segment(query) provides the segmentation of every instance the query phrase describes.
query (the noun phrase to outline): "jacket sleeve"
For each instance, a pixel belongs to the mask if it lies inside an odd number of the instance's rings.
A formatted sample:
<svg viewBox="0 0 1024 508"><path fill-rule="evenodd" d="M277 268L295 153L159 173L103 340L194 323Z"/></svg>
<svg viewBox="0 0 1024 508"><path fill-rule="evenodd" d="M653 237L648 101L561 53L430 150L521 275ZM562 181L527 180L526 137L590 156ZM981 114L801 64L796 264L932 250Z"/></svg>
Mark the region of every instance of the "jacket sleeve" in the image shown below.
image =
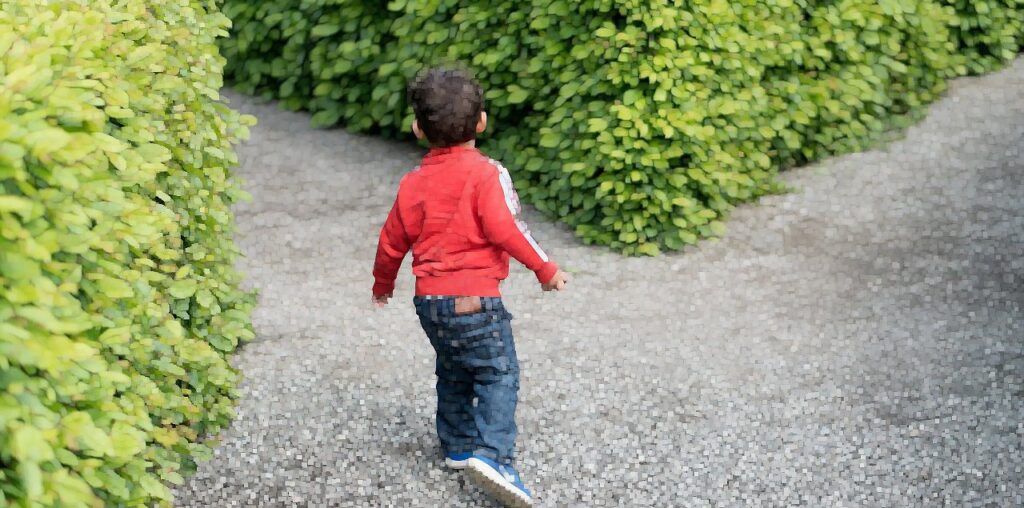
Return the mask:
<svg viewBox="0 0 1024 508"><path fill-rule="evenodd" d="M526 223L520 218L521 208L508 171L496 164L496 170L487 172L478 185L476 199L476 209L485 237L491 242L504 250L534 273L541 284L549 282L558 270L558 265L552 261L540 247L530 233Z"/></svg>
<svg viewBox="0 0 1024 508"><path fill-rule="evenodd" d="M401 218L397 197L395 202L389 213L380 233L373 271L373 275L375 280L372 291L374 296L389 295L393 293L396 278L402 262L410 247L410 243Z"/></svg>

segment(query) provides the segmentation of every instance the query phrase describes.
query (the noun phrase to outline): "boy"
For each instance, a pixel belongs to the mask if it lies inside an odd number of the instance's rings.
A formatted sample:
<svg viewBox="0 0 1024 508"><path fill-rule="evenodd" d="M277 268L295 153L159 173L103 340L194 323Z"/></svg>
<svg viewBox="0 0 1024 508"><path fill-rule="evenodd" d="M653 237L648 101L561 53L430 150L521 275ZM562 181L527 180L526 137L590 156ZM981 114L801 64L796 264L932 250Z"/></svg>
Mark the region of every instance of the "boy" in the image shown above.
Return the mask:
<svg viewBox="0 0 1024 508"><path fill-rule="evenodd" d="M373 301L382 307L393 294L395 277L408 250L413 250L413 272L417 279L414 304L422 326L436 352L437 432L449 467L466 470L472 478L508 506L532 506L531 496L512 465L517 428L514 417L519 385L519 370L508 312L500 299L499 283L508 276L510 254L534 272L545 291L562 290L569 279L536 243L519 217L520 205L507 170L475 149L475 136L486 129L487 117L483 109L483 92L474 79L463 71L439 68L423 72L409 85L408 96L416 117L412 129L418 139L426 138L432 146L420 165L402 178L394 204L381 231L374 269Z"/></svg>

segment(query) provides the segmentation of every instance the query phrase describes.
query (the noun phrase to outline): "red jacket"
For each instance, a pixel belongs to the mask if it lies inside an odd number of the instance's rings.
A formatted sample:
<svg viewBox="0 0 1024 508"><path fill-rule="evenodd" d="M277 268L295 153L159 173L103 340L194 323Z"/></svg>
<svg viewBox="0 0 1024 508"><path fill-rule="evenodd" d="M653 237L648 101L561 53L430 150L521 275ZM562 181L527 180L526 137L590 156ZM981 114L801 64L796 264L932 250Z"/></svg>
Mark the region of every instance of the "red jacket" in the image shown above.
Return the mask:
<svg viewBox="0 0 1024 508"><path fill-rule="evenodd" d="M499 283L508 276L510 255L534 272L541 283L550 281L558 269L531 236L525 223L518 218L521 207L507 170L474 147L432 148L417 167L402 177L395 202L381 231L373 273L375 279L373 296L392 294L397 273L408 250L413 250L413 272L416 277L416 295L463 296L500 296Z"/></svg>

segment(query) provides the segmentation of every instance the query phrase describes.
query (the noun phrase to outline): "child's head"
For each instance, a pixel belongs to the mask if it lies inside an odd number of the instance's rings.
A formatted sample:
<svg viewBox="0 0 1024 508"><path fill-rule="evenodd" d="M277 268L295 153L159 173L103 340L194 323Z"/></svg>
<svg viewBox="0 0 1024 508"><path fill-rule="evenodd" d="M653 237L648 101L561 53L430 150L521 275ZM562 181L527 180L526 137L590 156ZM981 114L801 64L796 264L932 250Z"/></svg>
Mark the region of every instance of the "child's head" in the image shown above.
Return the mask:
<svg viewBox="0 0 1024 508"><path fill-rule="evenodd" d="M450 147L471 141L486 128L486 115L483 110L483 92L480 86L468 72L462 70L449 68L432 68L421 72L408 86L408 98L414 110L415 118L413 125L413 133L420 139L426 138L434 147Z"/></svg>

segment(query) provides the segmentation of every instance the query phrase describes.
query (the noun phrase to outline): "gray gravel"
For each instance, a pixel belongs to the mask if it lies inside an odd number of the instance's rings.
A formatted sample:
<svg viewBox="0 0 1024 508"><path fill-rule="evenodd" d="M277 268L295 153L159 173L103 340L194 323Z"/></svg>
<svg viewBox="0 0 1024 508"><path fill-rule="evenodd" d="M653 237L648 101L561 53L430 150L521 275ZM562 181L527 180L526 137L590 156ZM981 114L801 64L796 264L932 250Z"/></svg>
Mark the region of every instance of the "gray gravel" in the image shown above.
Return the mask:
<svg viewBox="0 0 1024 508"><path fill-rule="evenodd" d="M529 272L517 265L503 289L513 315L522 369L519 467L541 506L1024 506L1024 58L992 76L958 79L925 120L888 148L829 160L784 174L799 191L743 207L729 220L727 238L681 254L633 260L578 243L564 226L528 216L541 244L576 275L568 292L544 295ZM177 494L178 506L494 506L481 491L441 465L433 428L433 354L411 307L413 282L405 262L393 306L376 312L368 304L376 237L402 173L413 166L422 152L413 145L308 128L308 117L232 94L233 105L262 119L240 157L254 202L238 207L245 270L263 294L254 319L259 337L234 359L247 376L237 419L214 456Z"/></svg>

